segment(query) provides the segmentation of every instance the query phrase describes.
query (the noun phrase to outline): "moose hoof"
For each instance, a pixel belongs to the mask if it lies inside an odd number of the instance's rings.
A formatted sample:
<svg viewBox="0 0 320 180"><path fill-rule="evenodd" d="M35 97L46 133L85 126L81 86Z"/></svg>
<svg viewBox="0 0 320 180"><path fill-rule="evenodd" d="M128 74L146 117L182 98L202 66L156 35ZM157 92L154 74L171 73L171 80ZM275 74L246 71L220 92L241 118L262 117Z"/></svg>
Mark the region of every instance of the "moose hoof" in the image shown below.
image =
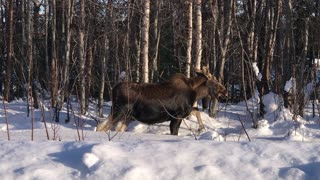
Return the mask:
<svg viewBox="0 0 320 180"><path fill-rule="evenodd" d="M205 127L203 126L201 126L198 128L198 132L201 132L205 130Z"/></svg>

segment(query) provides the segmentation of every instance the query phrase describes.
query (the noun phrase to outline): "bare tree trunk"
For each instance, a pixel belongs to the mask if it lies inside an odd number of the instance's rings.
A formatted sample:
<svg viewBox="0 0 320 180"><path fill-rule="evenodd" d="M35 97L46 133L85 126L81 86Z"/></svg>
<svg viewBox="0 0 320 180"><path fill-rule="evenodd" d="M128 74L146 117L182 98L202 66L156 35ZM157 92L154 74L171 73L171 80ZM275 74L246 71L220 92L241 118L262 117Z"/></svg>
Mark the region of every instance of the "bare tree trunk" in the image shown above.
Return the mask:
<svg viewBox="0 0 320 180"><path fill-rule="evenodd" d="M260 116L262 116L265 114L264 107L261 97L269 92L270 87L271 83L271 62L273 59L274 52L275 46L276 34L278 26L278 22L282 11L282 0L277 0L276 3L268 2L267 3L266 10L267 14L265 18L265 42L265 50L266 48L264 65L262 73L262 79L259 86L260 100Z"/></svg>
<svg viewBox="0 0 320 180"><path fill-rule="evenodd" d="M239 23L238 23L236 15L234 13L234 20L237 30L238 37L240 42L241 50L241 80L243 92L244 100L246 107L246 109L249 114L251 118L252 122L254 128L258 128L257 119L255 115L257 113L251 111L249 108L247 97L247 86L246 81L250 81L250 78L248 79L246 78L245 67L245 56L244 56L246 48L245 49L243 41L246 42L247 42L247 47L250 46L248 40L250 40L250 38L244 39L241 38L241 29ZM249 28L248 32L248 36L252 35L252 33ZM247 73L249 76L250 77L250 73ZM253 17L249 15L248 17L252 17L251 18ZM249 54L251 53L246 53Z"/></svg>
<svg viewBox="0 0 320 180"><path fill-rule="evenodd" d="M33 101L32 100L32 84L33 62L33 47L32 30L32 23L31 19L32 17L30 11L31 6L30 3L32 2L28 1L27 4L27 12L26 10L27 15L27 19L26 23L27 27L27 49L28 67L28 86L27 91L28 91L27 95L28 107L28 118L29 116L29 111L30 111L29 107L29 102Z"/></svg>
<svg viewBox="0 0 320 180"><path fill-rule="evenodd" d="M126 80L130 79L128 78L131 74L130 67L131 66L130 61L130 38L131 28L130 26L132 21L133 11L133 6L131 1L128 1L128 7L127 14L128 12L127 22L127 29L125 40L124 50L125 56L125 72L126 72L125 76L125 80Z"/></svg>
<svg viewBox="0 0 320 180"><path fill-rule="evenodd" d="M0 26L5 27L5 9L4 11L1 7L0 9L0 22L1 22ZM0 87L0 94L3 95L3 86L4 78L2 73L0 73L0 82L1 80ZM0 53L5 54L5 47L1 46L0 47ZM6 42L5 41L5 36L1 36L0 39L1 37L0 41ZM0 71L3 72L3 65L0 65ZM2 7L4 3L0 0L0 6ZM4 30L1 30L2 34L5 34ZM3 101L4 103L4 98L2 99Z"/></svg>
<svg viewBox="0 0 320 180"><path fill-rule="evenodd" d="M113 80L117 81L119 80L119 76L121 73L121 64L119 56L119 45L120 45L119 43L118 24L116 24L113 29L114 29L114 51L115 67L115 79ZM115 24L115 19L114 21L113 19L113 24Z"/></svg>
<svg viewBox="0 0 320 180"><path fill-rule="evenodd" d="M32 50L34 51L33 54L33 75L33 80L38 81L39 79L39 73L40 69L39 66L40 62L39 60L40 54L39 49L40 35L39 37L40 31L40 5L41 5L39 1L33 1L33 26L30 28L33 28L32 33L33 31L33 46ZM38 108L38 102L36 99L34 102L34 107L37 108Z"/></svg>
<svg viewBox="0 0 320 180"><path fill-rule="evenodd" d="M88 109L89 103L90 89L91 91L92 81L92 73L93 59L93 55L94 47L93 40L90 38L94 38L93 37L92 35L91 37L88 37L92 40L89 40L89 46L90 46L88 50L87 65L87 76L86 74L87 78L86 95L86 103L85 108L86 106L86 112Z"/></svg>
<svg viewBox="0 0 320 180"><path fill-rule="evenodd" d="M197 21L196 22L196 38L195 59L196 59L195 66L196 69L201 69L202 50L202 21L201 4L201 0L196 0L196 17Z"/></svg>
<svg viewBox="0 0 320 180"><path fill-rule="evenodd" d="M304 19L304 26L302 32L303 37L302 38L302 50L299 60L300 58L300 65L299 76L297 86L297 92L298 90L297 96L298 94L297 100L299 103L299 105L298 112L293 112L298 114L303 117L304 113L305 103L306 105L305 98L305 93L304 88L306 85L306 80L305 72L306 62L309 44L308 37L309 39L309 17L308 17Z"/></svg>
<svg viewBox="0 0 320 180"><path fill-rule="evenodd" d="M48 43L48 27L49 15L48 17L49 11L49 4L48 0L45 0L45 7L44 5L45 9L44 11L45 15L45 79L48 80L50 76L49 75L49 60Z"/></svg>
<svg viewBox="0 0 320 180"><path fill-rule="evenodd" d="M56 46L56 0L52 0L52 6L51 4L52 14L52 31L51 50L52 55L51 64L51 103L53 108L57 108L58 90L58 66Z"/></svg>
<svg viewBox="0 0 320 180"><path fill-rule="evenodd" d="M71 42L71 24L73 17L73 0L72 0L64 2L67 4L65 4L67 9L66 12L66 22L65 27L66 25L65 32L66 39L65 46L65 52L63 66L62 84L61 101L61 105L60 105L62 108L65 100L65 98L69 98L70 91L69 86L69 81L70 75L69 68L70 62ZM69 115L69 110L67 113L67 117L66 122L68 122L70 118ZM69 106L68 102L67 105L68 106Z"/></svg>
<svg viewBox="0 0 320 180"><path fill-rule="evenodd" d="M247 34L246 39L247 43L245 50L246 50L249 57L250 62L257 62L257 40L258 38L256 32L256 27L258 26L257 17L257 8L260 8L263 2L261 2L259 7L257 7L257 0L253 0L251 1L247 0L244 6L246 14L247 21L249 22L247 30Z"/></svg>
<svg viewBox="0 0 320 180"><path fill-rule="evenodd" d="M81 114L85 114L86 112L86 79L85 74L86 76L85 69L86 63L85 59L84 40L85 22L85 0L80 0L80 4L79 25L79 54L80 72L80 100Z"/></svg>
<svg viewBox="0 0 320 180"><path fill-rule="evenodd" d="M148 66L149 61L148 57L149 47L149 30L150 22L149 24L150 8L150 0L144 0L144 11L142 29L142 61L143 65L142 70L142 80L144 83L148 83L149 81L149 64Z"/></svg>
<svg viewBox="0 0 320 180"><path fill-rule="evenodd" d="M178 54L177 40L178 34L177 32L179 28L179 26L177 22L178 16L176 5L177 2L175 1L170 1L170 9L172 16L171 20L172 30L171 28L172 34L172 40L173 48L172 46L173 59L178 61L179 67L180 73L181 71L181 65L180 58Z"/></svg>
<svg viewBox="0 0 320 180"><path fill-rule="evenodd" d="M140 75L141 66L140 68L141 64L141 39L140 41L141 35L141 30L138 30L137 37L135 37L135 41L136 53L136 82L140 82L141 74Z"/></svg>
<svg viewBox="0 0 320 180"><path fill-rule="evenodd" d="M221 56L220 57L220 63L218 69L218 80L222 82L224 81L224 69L228 47L230 42L230 38L232 21L232 14L235 8L234 0L226 0L228 1L223 1L223 3L216 6L214 7L217 7L217 11L219 15L218 19L220 19L220 22L218 23L219 27L217 29L217 33L219 44L219 48ZM210 117L214 117L216 113L216 109L218 104L218 100L214 97L212 100L212 105L210 111Z"/></svg>
<svg viewBox="0 0 320 180"><path fill-rule="evenodd" d="M13 4L14 0L10 0L8 6L9 4L9 8L5 10L8 12L8 17L6 21L7 35L7 55L6 74L4 86L4 95L3 97L5 101L10 101L11 99L10 95L11 87L12 68L13 64L13 56L14 52L13 41L13 19L14 11Z"/></svg>
<svg viewBox="0 0 320 180"><path fill-rule="evenodd" d="M97 11L95 3L91 3L87 6L89 6L89 9L91 12L88 16L89 21L87 27L88 30L87 31L88 36L87 40L88 48L87 61L86 66L87 64L86 72L87 72L86 76L87 80L86 93L86 103L85 107L87 112L89 105L89 98L91 95L92 77L92 70L94 58L93 53L94 55L95 47L95 43L94 39L96 32L96 25L94 19L95 16L96 18L96 11Z"/></svg>
<svg viewBox="0 0 320 180"><path fill-rule="evenodd" d="M270 2L269 5L269 9L268 7L269 14L267 18L269 17L271 19L267 19L266 25L267 24L269 25L265 26L266 28L266 33L267 37L265 38L267 41L266 43L267 47L267 51L265 59L265 65L263 70L263 74L262 81L266 81L267 84L266 89L269 88L269 87L271 83L271 76L270 72L271 68L271 62L273 59L275 45L276 35L278 24L282 8L282 1L280 0L278 0L276 5L273 6Z"/></svg>
<svg viewBox="0 0 320 180"><path fill-rule="evenodd" d="M292 64L292 93L291 91L293 98L293 115L292 119L296 121L298 116L299 107L299 103L296 101L298 100L297 95L298 94L297 91L296 70L296 64Z"/></svg>
<svg viewBox="0 0 320 180"><path fill-rule="evenodd" d="M234 9L234 0L228 0L223 2L223 5L220 5L219 9L220 13L224 13L223 14L220 18L221 18L221 21L219 25L219 28L217 29L218 33L219 46L221 55L220 62L218 77L219 80L222 81L224 80L224 69L226 58L226 57L228 46L230 42L231 27L232 23L232 13Z"/></svg>
<svg viewBox="0 0 320 180"><path fill-rule="evenodd" d="M159 77L158 68L158 54L160 39L160 32L159 17L160 5L162 0L156 0L155 2L154 13L155 11L153 26L153 47L152 64L151 81L152 82L156 81L157 82Z"/></svg>
<svg viewBox="0 0 320 180"><path fill-rule="evenodd" d="M216 39L217 21L218 16L217 11L217 0L212 0L211 4L210 2L210 7L212 15L212 22L211 37L212 45L211 62L211 67L210 65L211 70L215 70L217 67L217 46Z"/></svg>
<svg viewBox="0 0 320 180"><path fill-rule="evenodd" d="M27 4L27 53L29 65L28 66L28 99L28 107L30 102L31 104L31 109L33 105L32 101L33 101L32 93L33 67L33 45L32 32L33 34L32 26L32 22L31 17L32 19L31 12L31 1L28 1ZM34 123L33 114L33 110L31 110L31 123L32 127L31 140L35 139L34 138L33 129L34 131ZM28 117L29 115L29 108L28 110Z"/></svg>
<svg viewBox="0 0 320 180"><path fill-rule="evenodd" d="M105 72L106 66L106 62L108 58L107 52L108 54L109 50L109 41L107 35L105 35L104 40L104 49L103 58L101 58L101 70L100 68L101 74L100 87L98 103L98 113L99 117L103 117L103 110L104 94L105 86L106 70Z"/></svg>
<svg viewBox="0 0 320 180"><path fill-rule="evenodd" d="M189 79L190 78L191 72L191 65L192 53L191 55L192 49L192 43L193 25L193 15L192 17L193 11L193 0L189 0L188 5L188 28L187 43L186 60L186 75Z"/></svg>
<svg viewBox="0 0 320 180"><path fill-rule="evenodd" d="M26 34L25 29L26 31L25 24L25 0L21 0L21 25L22 41L22 46L25 46L26 42ZM23 53L25 53L24 50Z"/></svg>

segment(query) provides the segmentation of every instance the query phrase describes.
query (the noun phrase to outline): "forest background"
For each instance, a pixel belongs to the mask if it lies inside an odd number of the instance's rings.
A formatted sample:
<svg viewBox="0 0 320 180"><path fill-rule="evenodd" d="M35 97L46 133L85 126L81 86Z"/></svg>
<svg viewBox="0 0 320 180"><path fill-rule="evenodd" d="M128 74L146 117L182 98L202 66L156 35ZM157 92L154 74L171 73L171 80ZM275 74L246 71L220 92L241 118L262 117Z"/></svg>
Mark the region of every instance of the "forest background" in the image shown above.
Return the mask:
<svg viewBox="0 0 320 180"><path fill-rule="evenodd" d="M206 1L196 0L32 0L0 0L0 92L4 100L9 101L19 97L36 98L51 98L51 108L59 109L63 102L68 102L70 95L76 95L83 115L87 112L90 99L93 98L98 100L99 115L103 116L103 101L109 100L112 87L118 82L124 80L140 82L162 82L175 73L180 72L189 77L194 75L194 70L206 65L215 76L229 88L230 102L238 102L250 98L257 89L260 97L271 91L284 96L285 104L290 106L296 115L303 115L304 102L306 85L312 81L314 85L314 92L317 92L317 70L320 48L320 9L318 0L210 0ZM291 91L284 91L284 85L291 78L292 86ZM264 114L262 100L260 106L260 115ZM217 101L213 100L211 109L215 109ZM38 99L31 105L38 107ZM313 93L312 99L317 99L317 93ZM46 91L50 94L41 93Z"/></svg>

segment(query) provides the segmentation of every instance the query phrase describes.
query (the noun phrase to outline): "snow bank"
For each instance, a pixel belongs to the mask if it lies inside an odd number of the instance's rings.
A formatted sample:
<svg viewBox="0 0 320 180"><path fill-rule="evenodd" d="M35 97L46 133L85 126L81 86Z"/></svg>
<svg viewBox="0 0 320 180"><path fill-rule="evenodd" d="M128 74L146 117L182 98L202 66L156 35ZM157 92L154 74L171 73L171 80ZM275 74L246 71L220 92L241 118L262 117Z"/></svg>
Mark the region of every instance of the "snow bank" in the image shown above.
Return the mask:
<svg viewBox="0 0 320 180"><path fill-rule="evenodd" d="M270 113L273 112L278 109L279 105L279 97L278 95L273 93L274 92L271 92L263 96L262 97L262 101L265 106L264 110L265 110L266 113Z"/></svg>
<svg viewBox="0 0 320 180"><path fill-rule="evenodd" d="M281 178L288 179L317 179L320 175L320 150L320 144L314 143L289 142L283 141L279 142L263 141L253 142L249 143L201 141L147 141L133 141L96 143L84 142L0 142L1 152L0 167L0 174L3 179L126 179L130 180L145 179L155 180L160 179L277 179Z"/></svg>
<svg viewBox="0 0 320 180"><path fill-rule="evenodd" d="M169 122L149 126L136 122L130 124L128 132L122 133L112 132L108 133L92 131L96 125L94 120L86 116L77 117L71 116L72 120L80 118L84 123L80 128L79 133L85 140L77 143L79 137L74 121L67 124L62 122L66 117L66 110L60 113L61 123L50 122L50 110L45 108L50 139L47 140L40 110L35 110L34 142L31 141L31 118L26 118L26 103L22 101L15 101L7 104L11 142L6 140L7 136L4 111L0 108L0 179L53 179L126 179L130 180L149 179L155 180L160 179L260 179L320 179L320 122L318 116L311 117L311 104L306 107L305 117L298 117L296 121L292 120L292 115L289 110L279 108L278 103L279 99L275 94L271 93L263 97L267 110L265 117L258 122L259 128L253 130L251 120L246 108L242 103L229 105L219 104L218 113L215 118L210 118L206 112L200 112L206 129L202 132L197 132L198 126L196 118L192 116L184 120L179 131L179 136L169 136ZM239 120L243 122L251 141L249 142ZM253 98L249 108L257 108L257 103ZM94 104L89 109L91 115L96 112ZM110 106L105 106L105 112L110 112ZM54 130L57 141L52 140ZM73 101L75 109L77 104Z"/></svg>

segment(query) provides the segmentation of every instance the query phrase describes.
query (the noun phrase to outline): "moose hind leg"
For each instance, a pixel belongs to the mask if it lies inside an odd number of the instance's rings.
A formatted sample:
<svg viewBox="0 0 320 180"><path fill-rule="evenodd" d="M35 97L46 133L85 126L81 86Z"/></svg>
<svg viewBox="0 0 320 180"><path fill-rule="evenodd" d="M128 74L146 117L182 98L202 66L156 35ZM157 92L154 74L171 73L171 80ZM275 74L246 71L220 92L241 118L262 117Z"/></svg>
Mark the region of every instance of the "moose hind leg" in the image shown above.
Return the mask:
<svg viewBox="0 0 320 180"><path fill-rule="evenodd" d="M106 131L111 130L114 125L121 119L121 115L120 115L116 113L113 113L115 114L109 116L108 119L98 125L97 130L98 131Z"/></svg>
<svg viewBox="0 0 320 180"><path fill-rule="evenodd" d="M109 117L104 121L98 124L96 130L97 131L107 131L111 129L113 125L112 122L112 118L111 116Z"/></svg>
<svg viewBox="0 0 320 180"><path fill-rule="evenodd" d="M178 135L179 128L181 124L182 120L183 119L172 119L170 123L170 131L171 135Z"/></svg>

